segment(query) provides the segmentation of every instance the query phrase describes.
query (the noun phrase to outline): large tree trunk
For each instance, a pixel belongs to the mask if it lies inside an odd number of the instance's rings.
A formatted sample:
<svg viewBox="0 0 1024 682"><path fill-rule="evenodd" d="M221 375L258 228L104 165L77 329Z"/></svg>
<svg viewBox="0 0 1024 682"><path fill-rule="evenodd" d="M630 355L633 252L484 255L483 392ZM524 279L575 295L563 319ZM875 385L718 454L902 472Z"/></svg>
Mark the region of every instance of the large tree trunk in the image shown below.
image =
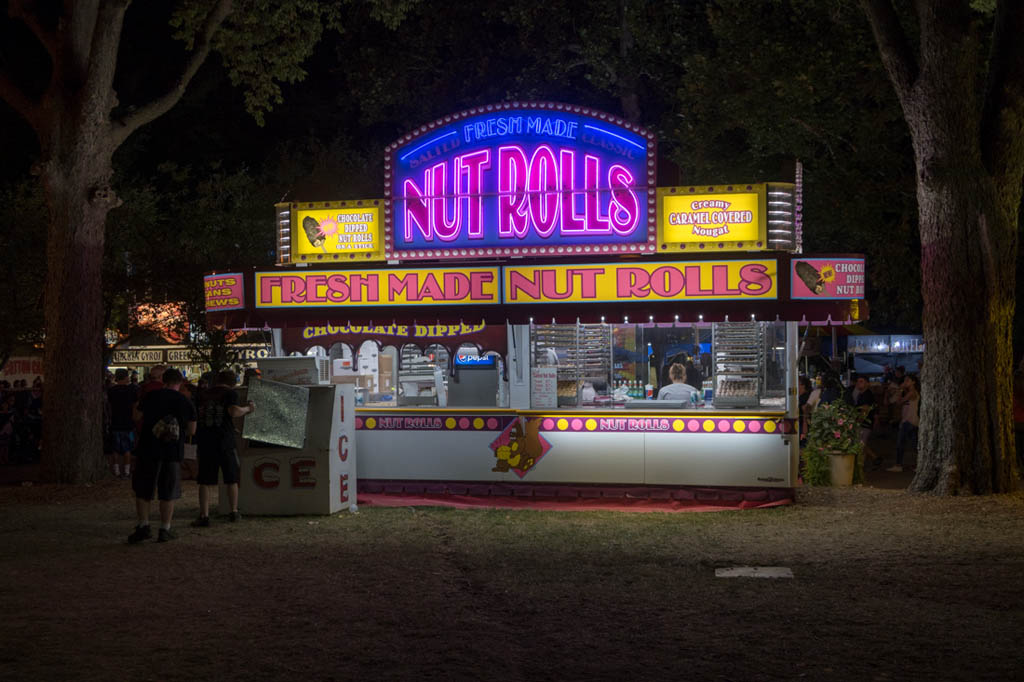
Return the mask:
<svg viewBox="0 0 1024 682"><path fill-rule="evenodd" d="M43 404L44 448L42 473L43 480L67 483L91 482L103 475L102 418L103 319L101 285L105 220L114 200L109 187L111 168L110 154L100 150L96 140L82 134L67 144L68 150L56 150L43 175L50 214L47 248L48 267L45 289L45 347L46 393Z"/></svg>
<svg viewBox="0 0 1024 682"><path fill-rule="evenodd" d="M1006 210L993 200L992 181L982 173L951 173L960 162L953 158L940 177L919 183L922 247L923 328L927 344L923 374L925 389L922 402L918 469L910 489L941 494L1006 492L1015 489L1016 479L1012 416L1009 407L1012 402L1012 323L1014 310L1015 272L1010 248L991 254L991 243L1005 243L995 236L1013 234Z"/></svg>
<svg viewBox="0 0 1024 682"><path fill-rule="evenodd" d="M913 87L902 91L901 102L911 132L915 154L922 251L923 328L926 342L918 470L910 489L941 494L1007 492L1017 487L1012 421L1012 324L1014 308L1017 214L1021 191L1018 174L1003 175L983 158L983 109L976 84L978 53L968 32L956 36L938 29L923 36L920 48L921 71ZM942 25L936 16L925 15L923 24Z"/></svg>

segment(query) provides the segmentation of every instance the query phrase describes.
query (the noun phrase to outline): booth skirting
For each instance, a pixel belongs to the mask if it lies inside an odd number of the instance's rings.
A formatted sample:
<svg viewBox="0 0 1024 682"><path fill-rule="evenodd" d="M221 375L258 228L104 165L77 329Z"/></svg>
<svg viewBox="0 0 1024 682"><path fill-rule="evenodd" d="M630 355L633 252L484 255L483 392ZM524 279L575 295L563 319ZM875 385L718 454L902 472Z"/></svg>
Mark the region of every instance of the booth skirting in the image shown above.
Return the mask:
<svg viewBox="0 0 1024 682"><path fill-rule="evenodd" d="M522 508L569 511L609 510L622 511L716 511L774 507L794 503L793 488L758 488L722 487L546 484L504 483L499 484L434 481L368 480L358 482L358 504L374 506L442 506L460 508Z"/></svg>

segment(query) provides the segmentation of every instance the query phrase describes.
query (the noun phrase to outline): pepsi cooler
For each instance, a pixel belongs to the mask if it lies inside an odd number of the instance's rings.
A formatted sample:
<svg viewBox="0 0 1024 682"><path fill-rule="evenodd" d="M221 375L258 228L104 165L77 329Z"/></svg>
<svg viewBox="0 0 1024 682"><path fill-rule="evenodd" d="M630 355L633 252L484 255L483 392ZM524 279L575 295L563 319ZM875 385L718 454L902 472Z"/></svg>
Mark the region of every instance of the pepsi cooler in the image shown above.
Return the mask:
<svg viewBox="0 0 1024 682"><path fill-rule="evenodd" d="M448 407L496 407L499 382L499 368L496 357L492 355L481 356L458 353L453 359L453 375L448 383Z"/></svg>

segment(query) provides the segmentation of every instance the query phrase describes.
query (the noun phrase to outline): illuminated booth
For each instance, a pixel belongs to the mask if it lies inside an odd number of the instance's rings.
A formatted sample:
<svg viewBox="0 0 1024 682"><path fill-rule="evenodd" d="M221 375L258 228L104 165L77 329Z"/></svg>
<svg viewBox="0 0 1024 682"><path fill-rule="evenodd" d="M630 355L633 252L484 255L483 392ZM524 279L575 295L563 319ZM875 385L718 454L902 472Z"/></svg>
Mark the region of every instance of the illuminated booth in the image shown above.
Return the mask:
<svg viewBox="0 0 1024 682"><path fill-rule="evenodd" d="M800 182L656 188L654 135L607 114L571 105L511 103L471 109L422 126L386 148L385 199L278 204L279 251L277 268L212 274L206 278L208 322L229 328L272 326L279 354L314 354L329 359L332 383L354 384L359 491L560 497L633 495L685 499L708 495L755 504L790 498L797 475L797 324L810 321L853 323L866 317L862 256L801 256ZM655 399L678 362L696 385L690 402Z"/></svg>

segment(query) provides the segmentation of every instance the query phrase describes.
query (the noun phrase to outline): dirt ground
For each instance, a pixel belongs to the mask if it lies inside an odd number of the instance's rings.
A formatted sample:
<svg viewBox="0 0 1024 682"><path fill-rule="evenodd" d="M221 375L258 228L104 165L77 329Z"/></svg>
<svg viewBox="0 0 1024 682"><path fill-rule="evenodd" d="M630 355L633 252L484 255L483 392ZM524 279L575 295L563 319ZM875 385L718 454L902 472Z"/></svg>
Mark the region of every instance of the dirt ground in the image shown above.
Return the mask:
<svg viewBox="0 0 1024 682"><path fill-rule="evenodd" d="M1024 495L942 499L871 487L800 490L798 504L777 509L688 514L372 508L328 517L247 518L235 525L219 519L208 530L188 527L198 508L194 483L188 483L177 512L177 541L128 546L133 511L128 482L113 481L89 487L7 486L0 489L0 674L3 680L219 679L438 680L1000 680L1021 679L1024 609ZM789 566L794 579L716 579L716 567Z"/></svg>

